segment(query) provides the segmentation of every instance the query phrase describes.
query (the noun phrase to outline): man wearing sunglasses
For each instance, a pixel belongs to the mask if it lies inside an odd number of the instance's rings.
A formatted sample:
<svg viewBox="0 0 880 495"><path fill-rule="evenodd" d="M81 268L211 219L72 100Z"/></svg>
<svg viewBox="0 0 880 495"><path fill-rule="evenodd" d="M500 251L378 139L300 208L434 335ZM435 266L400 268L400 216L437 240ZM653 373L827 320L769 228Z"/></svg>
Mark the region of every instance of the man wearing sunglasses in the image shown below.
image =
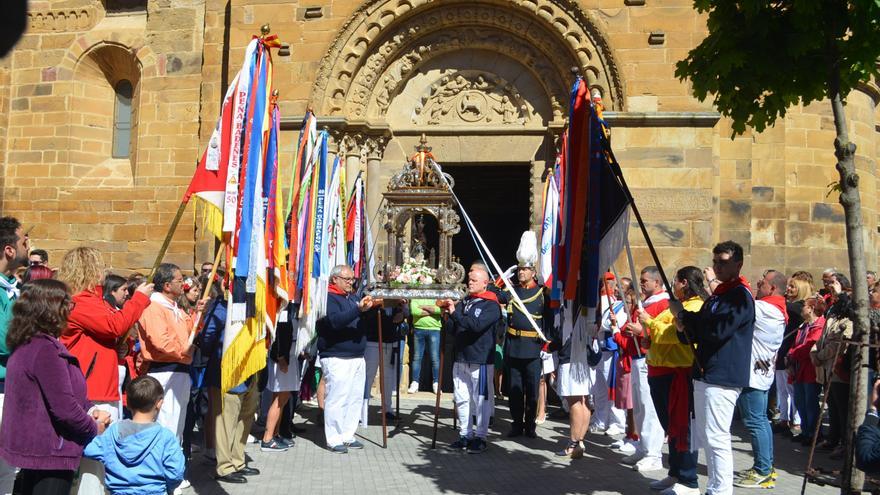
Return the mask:
<svg viewBox="0 0 880 495"><path fill-rule="evenodd" d="M680 300L670 301L670 310L676 317L680 340L684 343L695 344L696 368L694 376L694 396L695 434L697 445L706 451L708 478L706 493L710 495L730 495L733 491L733 464L730 429L734 411L741 390L749 385L752 344L755 320L755 303L748 283L740 274L744 259L742 246L732 241L724 241L713 248L713 269L717 282L712 295L697 312L685 311Z"/></svg>

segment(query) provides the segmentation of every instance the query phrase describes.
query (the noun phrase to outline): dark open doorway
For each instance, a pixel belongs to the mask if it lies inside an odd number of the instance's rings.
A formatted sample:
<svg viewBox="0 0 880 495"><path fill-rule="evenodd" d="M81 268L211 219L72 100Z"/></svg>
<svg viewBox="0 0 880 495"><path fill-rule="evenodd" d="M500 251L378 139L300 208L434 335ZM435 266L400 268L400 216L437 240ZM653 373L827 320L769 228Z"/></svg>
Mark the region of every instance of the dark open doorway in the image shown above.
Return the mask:
<svg viewBox="0 0 880 495"><path fill-rule="evenodd" d="M480 234L503 270L516 263L515 255L522 232L530 228L530 168L524 164L511 165L507 164L455 165L448 165L443 169L455 179L455 192ZM462 231L453 238L453 255L457 256L466 269L474 261L481 260L477 248L462 219Z"/></svg>

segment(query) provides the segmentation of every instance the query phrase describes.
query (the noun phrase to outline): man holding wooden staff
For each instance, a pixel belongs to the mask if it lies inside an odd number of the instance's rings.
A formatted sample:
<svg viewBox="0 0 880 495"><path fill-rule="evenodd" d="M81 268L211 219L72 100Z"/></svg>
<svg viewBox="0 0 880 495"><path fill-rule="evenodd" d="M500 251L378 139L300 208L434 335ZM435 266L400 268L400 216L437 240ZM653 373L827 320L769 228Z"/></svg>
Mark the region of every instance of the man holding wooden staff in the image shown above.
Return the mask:
<svg viewBox="0 0 880 495"><path fill-rule="evenodd" d="M345 454L350 449L361 449L365 446L354 438L361 415L364 394L366 337L363 328L359 323L361 314L372 308L373 300L369 295L358 301L352 294L355 277L352 269L346 265L337 265L331 270L327 298L326 315L316 322L317 344L326 389L324 413L324 429L328 448L334 453Z"/></svg>
<svg viewBox="0 0 880 495"><path fill-rule="evenodd" d="M452 324L449 331L453 336L456 361L453 366L454 397L460 430L459 440L449 445L448 449L473 453L482 453L487 447L486 439L493 407L494 387L493 381L495 340L494 329L501 316L497 295L488 290L490 276L484 265L474 265L468 276L468 296L456 305L451 299L438 301L438 305L447 313ZM476 425L471 419L476 417Z"/></svg>

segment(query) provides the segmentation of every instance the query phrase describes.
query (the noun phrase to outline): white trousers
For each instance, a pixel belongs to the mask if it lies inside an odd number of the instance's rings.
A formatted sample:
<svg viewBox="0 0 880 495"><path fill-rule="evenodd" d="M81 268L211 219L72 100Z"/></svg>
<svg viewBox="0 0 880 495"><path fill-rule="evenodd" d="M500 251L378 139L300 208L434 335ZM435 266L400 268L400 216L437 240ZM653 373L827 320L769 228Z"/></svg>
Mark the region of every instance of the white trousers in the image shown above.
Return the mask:
<svg viewBox="0 0 880 495"><path fill-rule="evenodd" d="M365 361L363 357L351 358L324 357L320 359L325 387L324 429L327 445L332 448L354 440L362 409L365 378Z"/></svg>
<svg viewBox="0 0 880 495"><path fill-rule="evenodd" d="M379 366L379 346L377 342L367 342L367 346L365 352L366 377L363 398L361 422L362 427L368 427L368 410L371 397L371 389L377 375ZM395 344L391 343L383 343L382 349L384 356L384 382L385 394L384 398L386 412L392 412L392 394L398 389L395 385L395 380L399 379L397 369L397 363L392 362L396 354Z"/></svg>
<svg viewBox="0 0 880 495"><path fill-rule="evenodd" d="M708 384L700 380L694 380L694 433L697 447L705 450L708 478L706 495L729 495L733 493L733 460L730 429L737 400L742 389Z"/></svg>
<svg viewBox="0 0 880 495"><path fill-rule="evenodd" d="M485 440L488 434L490 418L493 414L494 400L494 364L484 365L484 375L481 380L481 365L456 362L453 367L454 400L458 417L460 436L471 438L475 436ZM476 416L476 424L472 421Z"/></svg>
<svg viewBox="0 0 880 495"><path fill-rule="evenodd" d="M2 459L0 459L0 495L8 495L12 493L12 491L16 474L15 468ZM5 393L0 393L0 421L2 421L2 417L4 398Z"/></svg>
<svg viewBox="0 0 880 495"><path fill-rule="evenodd" d="M179 442L182 440L186 411L190 397L191 379L188 373L177 371L165 371L161 372L149 372L148 374L157 379L165 391L164 400L157 419L158 423L175 434Z"/></svg>
<svg viewBox="0 0 880 495"><path fill-rule="evenodd" d="M780 421L788 421L793 425L800 425L800 419L794 400L793 384L788 382L788 371L776 369L775 374L775 379L777 394L777 406L780 412Z"/></svg>
<svg viewBox="0 0 880 495"><path fill-rule="evenodd" d="M127 372L127 366L123 365L118 365L119 376L118 387L119 396L120 398L118 402L118 408L120 412L120 417L123 410L123 386Z"/></svg>
<svg viewBox="0 0 880 495"><path fill-rule="evenodd" d="M595 410L591 418L591 424L599 429L604 430L613 425L617 425L622 430L626 429L625 411L615 407L609 395L609 380L611 376L611 370L617 364L613 362L614 360L614 354L610 352L603 352L601 360L595 369L591 368L591 374L595 372L595 376L592 381L591 392L594 402Z"/></svg>
<svg viewBox="0 0 880 495"><path fill-rule="evenodd" d="M632 386L634 420L640 436L639 449L645 456L658 459L662 459L662 450L665 434L656 413L650 391L648 380L648 367L645 358L632 360L632 370L631 374Z"/></svg>

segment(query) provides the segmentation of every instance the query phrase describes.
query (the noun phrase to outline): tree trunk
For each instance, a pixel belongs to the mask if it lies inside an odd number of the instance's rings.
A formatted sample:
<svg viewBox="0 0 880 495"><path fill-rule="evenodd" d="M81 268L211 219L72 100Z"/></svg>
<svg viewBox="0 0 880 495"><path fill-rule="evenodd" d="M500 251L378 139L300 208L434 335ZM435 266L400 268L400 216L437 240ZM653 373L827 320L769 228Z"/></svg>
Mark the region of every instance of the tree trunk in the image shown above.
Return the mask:
<svg viewBox="0 0 880 495"><path fill-rule="evenodd" d="M840 195L839 200L844 209L846 234L851 278L853 289L854 323L853 340L867 345L869 339L868 294L860 194L858 188L859 177L856 173L854 159L856 146L848 140L848 131L843 102L840 93L832 90L831 99L837 136L834 143L837 162L836 166L840 177ZM855 434L865 415L867 406L868 349L866 345L848 347L849 352L852 356L849 409L849 413L845 427L845 444L846 454L842 478L841 493L848 494L861 491L864 483L864 473L854 467Z"/></svg>

